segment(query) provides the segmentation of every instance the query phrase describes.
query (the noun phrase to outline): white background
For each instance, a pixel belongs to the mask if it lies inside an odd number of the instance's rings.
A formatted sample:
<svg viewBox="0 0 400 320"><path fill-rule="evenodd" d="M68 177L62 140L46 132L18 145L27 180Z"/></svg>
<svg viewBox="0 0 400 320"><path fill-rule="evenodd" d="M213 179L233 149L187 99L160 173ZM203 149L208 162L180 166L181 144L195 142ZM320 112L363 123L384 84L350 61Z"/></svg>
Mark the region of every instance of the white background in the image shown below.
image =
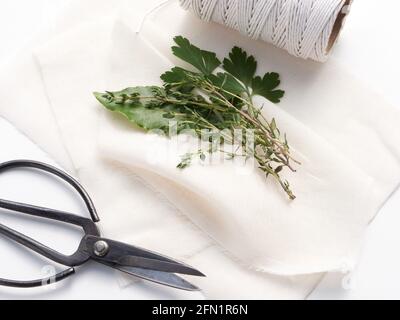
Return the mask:
<svg viewBox="0 0 400 320"><path fill-rule="evenodd" d="M393 104L400 107L400 95L399 82L400 68L399 55L400 43L398 35L400 31L400 20L397 15L400 8L400 2L396 0L363 0L355 2L345 28L334 51L333 58L343 64L356 76L370 85L371 90L380 92ZM313 299L400 299L400 252L398 247L400 240L400 193L396 192L384 207L367 232L364 250L357 270L351 275L329 274L309 298ZM91 265L81 269L74 280L61 285L57 289L21 290L0 288L0 299L13 298L163 298L202 297L199 295L184 295L179 292L144 284L130 286L128 280L100 266ZM69 0L0 0L0 65L9 62L18 51L22 50L44 29L50 27ZM3 175L0 180L0 194L5 197L49 205L58 205L62 202L63 208L78 211L84 210L72 197L61 196L64 192L50 181L40 181L41 187L26 184L26 176L19 173L11 175ZM0 121L0 161L15 157L27 157L50 161L43 153L38 150L4 122ZM42 267L40 260L32 263L32 258L15 253L11 244L1 239L0 248L1 263L6 260L13 262L12 266L0 266L0 277L10 276L15 278L19 275L26 278L25 263L30 263L32 274L40 275L46 272ZM67 252L71 252L79 239L79 233L72 232L65 234L59 226L53 225L53 235L45 235L41 225L34 221L24 220L26 228L31 234L43 241L51 241ZM0 218L0 222L6 221L10 225L19 226L19 221L8 215ZM41 179L36 176L31 176L33 184ZM139 5L140 1L134 0L132 6ZM56 237L62 237L56 242Z"/></svg>

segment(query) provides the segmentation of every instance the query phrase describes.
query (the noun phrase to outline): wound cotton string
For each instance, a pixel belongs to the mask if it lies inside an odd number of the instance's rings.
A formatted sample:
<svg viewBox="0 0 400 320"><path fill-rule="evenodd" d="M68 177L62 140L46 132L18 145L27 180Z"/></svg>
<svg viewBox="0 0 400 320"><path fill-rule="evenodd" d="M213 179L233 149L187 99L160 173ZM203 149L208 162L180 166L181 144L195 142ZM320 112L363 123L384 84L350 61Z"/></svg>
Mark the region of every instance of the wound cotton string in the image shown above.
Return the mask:
<svg viewBox="0 0 400 320"><path fill-rule="evenodd" d="M213 21L234 29L251 38L263 40L287 51L292 55L305 59L311 59L322 62L328 59L330 52L338 37L352 0L180 0L182 7L191 10L200 18L206 21Z"/></svg>

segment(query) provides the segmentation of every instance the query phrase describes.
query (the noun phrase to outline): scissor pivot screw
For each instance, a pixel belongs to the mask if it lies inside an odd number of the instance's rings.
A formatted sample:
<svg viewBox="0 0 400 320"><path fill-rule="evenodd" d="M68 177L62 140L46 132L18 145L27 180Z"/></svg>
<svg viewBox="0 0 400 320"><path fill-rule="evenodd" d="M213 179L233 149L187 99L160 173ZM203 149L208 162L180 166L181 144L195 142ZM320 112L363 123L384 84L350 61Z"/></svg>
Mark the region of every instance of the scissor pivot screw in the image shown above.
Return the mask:
<svg viewBox="0 0 400 320"><path fill-rule="evenodd" d="M109 246L108 243L102 240L98 241L94 244L94 252L96 256L103 257L107 254L109 250Z"/></svg>

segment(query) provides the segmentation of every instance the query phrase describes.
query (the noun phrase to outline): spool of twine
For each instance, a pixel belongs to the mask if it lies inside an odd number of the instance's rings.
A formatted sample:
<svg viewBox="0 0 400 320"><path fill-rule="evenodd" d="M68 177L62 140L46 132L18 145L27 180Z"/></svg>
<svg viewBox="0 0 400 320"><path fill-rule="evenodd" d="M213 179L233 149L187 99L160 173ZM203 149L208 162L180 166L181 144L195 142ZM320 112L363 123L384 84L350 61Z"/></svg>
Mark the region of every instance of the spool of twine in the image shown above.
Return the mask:
<svg viewBox="0 0 400 320"><path fill-rule="evenodd" d="M285 50L296 57L323 62L327 60L333 47L337 40L353 0L180 0L181 6L186 9L190 10L201 19L207 21L213 21L236 30L249 37L265 41Z"/></svg>

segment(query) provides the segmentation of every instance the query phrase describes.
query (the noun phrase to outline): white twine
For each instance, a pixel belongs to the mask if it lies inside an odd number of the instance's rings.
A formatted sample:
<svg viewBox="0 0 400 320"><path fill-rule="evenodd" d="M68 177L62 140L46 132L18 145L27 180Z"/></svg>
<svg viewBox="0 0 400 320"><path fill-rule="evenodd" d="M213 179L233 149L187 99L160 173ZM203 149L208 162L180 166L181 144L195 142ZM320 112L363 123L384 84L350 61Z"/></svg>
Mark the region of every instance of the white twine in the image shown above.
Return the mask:
<svg viewBox="0 0 400 320"><path fill-rule="evenodd" d="M348 11L347 5L352 1L340 0L180 0L182 7L191 10L200 18L206 21L213 21L234 29L254 39L261 39L285 50L292 55L305 59L312 59L318 61L326 61L333 43L342 26L336 27L340 14L346 15Z"/></svg>

